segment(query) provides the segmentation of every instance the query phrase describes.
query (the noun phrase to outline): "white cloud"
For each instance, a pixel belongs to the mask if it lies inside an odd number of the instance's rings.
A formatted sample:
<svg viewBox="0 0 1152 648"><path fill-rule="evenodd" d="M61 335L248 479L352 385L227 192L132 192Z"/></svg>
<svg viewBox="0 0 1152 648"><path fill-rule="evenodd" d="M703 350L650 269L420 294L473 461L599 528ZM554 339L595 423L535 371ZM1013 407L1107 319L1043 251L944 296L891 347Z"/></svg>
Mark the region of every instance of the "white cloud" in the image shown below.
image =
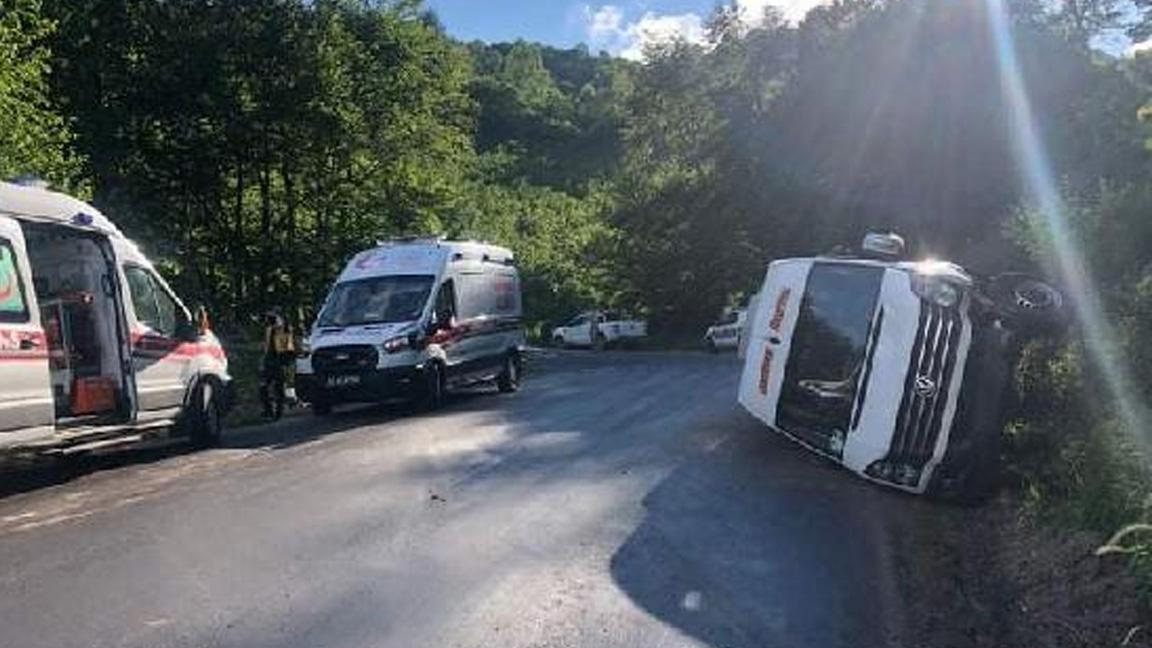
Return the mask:
<svg viewBox="0 0 1152 648"><path fill-rule="evenodd" d="M626 21L624 8L609 4L594 8L585 4L584 11L586 31L592 47L607 50L622 57L637 60L642 58L644 49L647 45L679 38L691 43L703 43L706 39L705 19L698 13L668 14L658 14L648 10L638 19L630 22ZM778 7L789 22L800 22L809 10L827 0L736 0L745 20L754 24L760 21L766 8L770 6Z"/></svg>
<svg viewBox="0 0 1152 648"><path fill-rule="evenodd" d="M599 40L612 38L620 32L623 21L623 12L620 7L613 5L604 5L594 12L586 5L585 10L588 21L588 34L594 40Z"/></svg>
<svg viewBox="0 0 1152 648"><path fill-rule="evenodd" d="M647 45L679 38L692 43L704 43L706 35L704 21L699 14L692 13L660 15L650 11L642 15L637 21L625 22L624 11L617 5L603 5L594 11L590 6L585 8L587 33L593 47L605 49L622 57L637 60L642 58L644 49Z"/></svg>
<svg viewBox="0 0 1152 648"><path fill-rule="evenodd" d="M758 22L762 17L766 8L770 6L774 6L781 10L786 20L793 23L799 23L810 10L819 4L823 4L825 0L736 0L743 13L743 18L753 23Z"/></svg>

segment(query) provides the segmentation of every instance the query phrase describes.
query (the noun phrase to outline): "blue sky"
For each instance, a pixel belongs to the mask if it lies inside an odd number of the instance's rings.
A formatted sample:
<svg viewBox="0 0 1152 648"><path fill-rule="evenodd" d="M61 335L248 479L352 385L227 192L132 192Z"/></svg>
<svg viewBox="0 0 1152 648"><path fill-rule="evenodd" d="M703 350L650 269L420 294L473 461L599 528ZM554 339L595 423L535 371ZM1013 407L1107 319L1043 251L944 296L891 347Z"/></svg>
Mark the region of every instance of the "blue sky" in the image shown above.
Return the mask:
<svg viewBox="0 0 1152 648"><path fill-rule="evenodd" d="M704 21L715 6L717 0L617 0L608 2L571 0L427 0L427 5L434 9L451 34L464 40L507 41L521 38L562 46L586 43L595 51L602 49L625 56L638 57L644 41L679 35L694 41L702 38ZM820 0L736 0L751 19L761 15L766 5L777 5L792 19L797 19Z"/></svg>

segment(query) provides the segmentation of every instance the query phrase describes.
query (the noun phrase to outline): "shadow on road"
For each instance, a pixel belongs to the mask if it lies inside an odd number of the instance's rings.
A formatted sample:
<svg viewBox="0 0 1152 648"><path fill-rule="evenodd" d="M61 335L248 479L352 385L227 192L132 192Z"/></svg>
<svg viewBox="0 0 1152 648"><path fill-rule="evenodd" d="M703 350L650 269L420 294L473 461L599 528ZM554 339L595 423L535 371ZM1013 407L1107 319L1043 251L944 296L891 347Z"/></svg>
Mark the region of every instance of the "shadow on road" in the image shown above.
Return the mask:
<svg viewBox="0 0 1152 648"><path fill-rule="evenodd" d="M14 457L0 461L0 500L16 495L63 484L90 474L132 466L141 466L163 461L193 452L193 448L184 441L166 441L161 443L138 444L107 452L82 454L66 457Z"/></svg>
<svg viewBox="0 0 1152 648"><path fill-rule="evenodd" d="M194 454L200 451L183 438L162 439L131 443L67 456L37 455L16 455L0 458L0 501L12 496L61 485L89 475L126 468L140 467ZM360 428L366 425L377 425L415 414L411 406L401 403L379 405L358 405L342 407L327 417L316 417L307 411L299 411L279 421L228 429L220 447L227 449L260 449L266 451L282 451ZM485 390L471 389L452 395L446 412L472 407L485 395Z"/></svg>
<svg viewBox="0 0 1152 648"><path fill-rule="evenodd" d="M267 451L282 451L369 425L378 425L409 416L432 417L473 410L499 409L506 401L492 397L494 390L488 386L460 390L453 394L444 410L433 414L420 414L409 404L397 403L342 406L327 417L315 417L303 406L280 421L243 426L227 430L221 447L231 449L259 449ZM162 439L126 444L64 457L13 455L0 457L0 499L64 484L88 475L125 468L143 466L195 453L196 449L183 439ZM564 367L600 366L606 356L582 358L578 356L568 357L551 351L531 354L529 364L533 372L546 373L560 362Z"/></svg>
<svg viewBox="0 0 1152 648"><path fill-rule="evenodd" d="M769 646L899 646L901 604L885 521L886 514L915 503L911 498L878 490L774 436L749 417L735 413L728 419L729 434L712 450L686 460L644 498L645 518L611 559L611 573L618 586L646 611L693 637L717 647L746 648Z"/></svg>

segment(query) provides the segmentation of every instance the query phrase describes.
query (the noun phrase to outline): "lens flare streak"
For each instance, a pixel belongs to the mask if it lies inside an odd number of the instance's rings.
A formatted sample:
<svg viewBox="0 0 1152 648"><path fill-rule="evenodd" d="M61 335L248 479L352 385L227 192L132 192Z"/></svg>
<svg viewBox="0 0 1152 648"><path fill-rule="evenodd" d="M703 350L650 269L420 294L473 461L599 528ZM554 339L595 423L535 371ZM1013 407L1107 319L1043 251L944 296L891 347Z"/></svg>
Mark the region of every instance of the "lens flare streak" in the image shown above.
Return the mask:
<svg viewBox="0 0 1152 648"><path fill-rule="evenodd" d="M1040 137L1019 62L1010 19L1003 0L985 0L990 30L994 39L1000 74L1000 81L1009 110L1014 150L1029 196L1041 215L1048 230L1059 272L1084 335L1086 347L1094 362L1100 367L1108 390L1120 409L1120 414L1126 427L1140 445L1147 462L1149 447L1144 423L1147 419L1147 413L1135 391L1121 356L1114 331L1104 316L1102 304L1068 224L1066 208L1053 174L1046 149Z"/></svg>

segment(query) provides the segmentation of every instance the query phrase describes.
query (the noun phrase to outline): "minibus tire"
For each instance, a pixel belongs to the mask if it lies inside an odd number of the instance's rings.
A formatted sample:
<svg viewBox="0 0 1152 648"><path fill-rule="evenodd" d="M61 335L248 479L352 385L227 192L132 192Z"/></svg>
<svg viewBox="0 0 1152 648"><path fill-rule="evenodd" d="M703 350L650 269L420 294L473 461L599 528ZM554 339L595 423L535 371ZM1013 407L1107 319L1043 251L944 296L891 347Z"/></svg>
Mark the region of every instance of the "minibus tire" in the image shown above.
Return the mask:
<svg viewBox="0 0 1152 648"><path fill-rule="evenodd" d="M1046 282L1023 273L1005 273L994 278L991 283L990 292L992 298L1002 312L1007 316L1012 327L1028 338L1033 338L1058 335L1067 329L1071 312L1063 292ZM1023 292L1029 292L1035 297L1042 297L1042 304L1035 307L1029 307Z"/></svg>
<svg viewBox="0 0 1152 648"><path fill-rule="evenodd" d="M514 352L510 352L505 357L503 369L497 378L497 384L498 390L502 393L513 393L519 390L520 384L521 369L519 355Z"/></svg>
<svg viewBox="0 0 1152 648"><path fill-rule="evenodd" d="M189 432L189 437L193 446L202 449L216 446L221 442L223 423L223 417L216 394L219 390L214 382L207 380L199 382L190 401L191 409L188 414Z"/></svg>

